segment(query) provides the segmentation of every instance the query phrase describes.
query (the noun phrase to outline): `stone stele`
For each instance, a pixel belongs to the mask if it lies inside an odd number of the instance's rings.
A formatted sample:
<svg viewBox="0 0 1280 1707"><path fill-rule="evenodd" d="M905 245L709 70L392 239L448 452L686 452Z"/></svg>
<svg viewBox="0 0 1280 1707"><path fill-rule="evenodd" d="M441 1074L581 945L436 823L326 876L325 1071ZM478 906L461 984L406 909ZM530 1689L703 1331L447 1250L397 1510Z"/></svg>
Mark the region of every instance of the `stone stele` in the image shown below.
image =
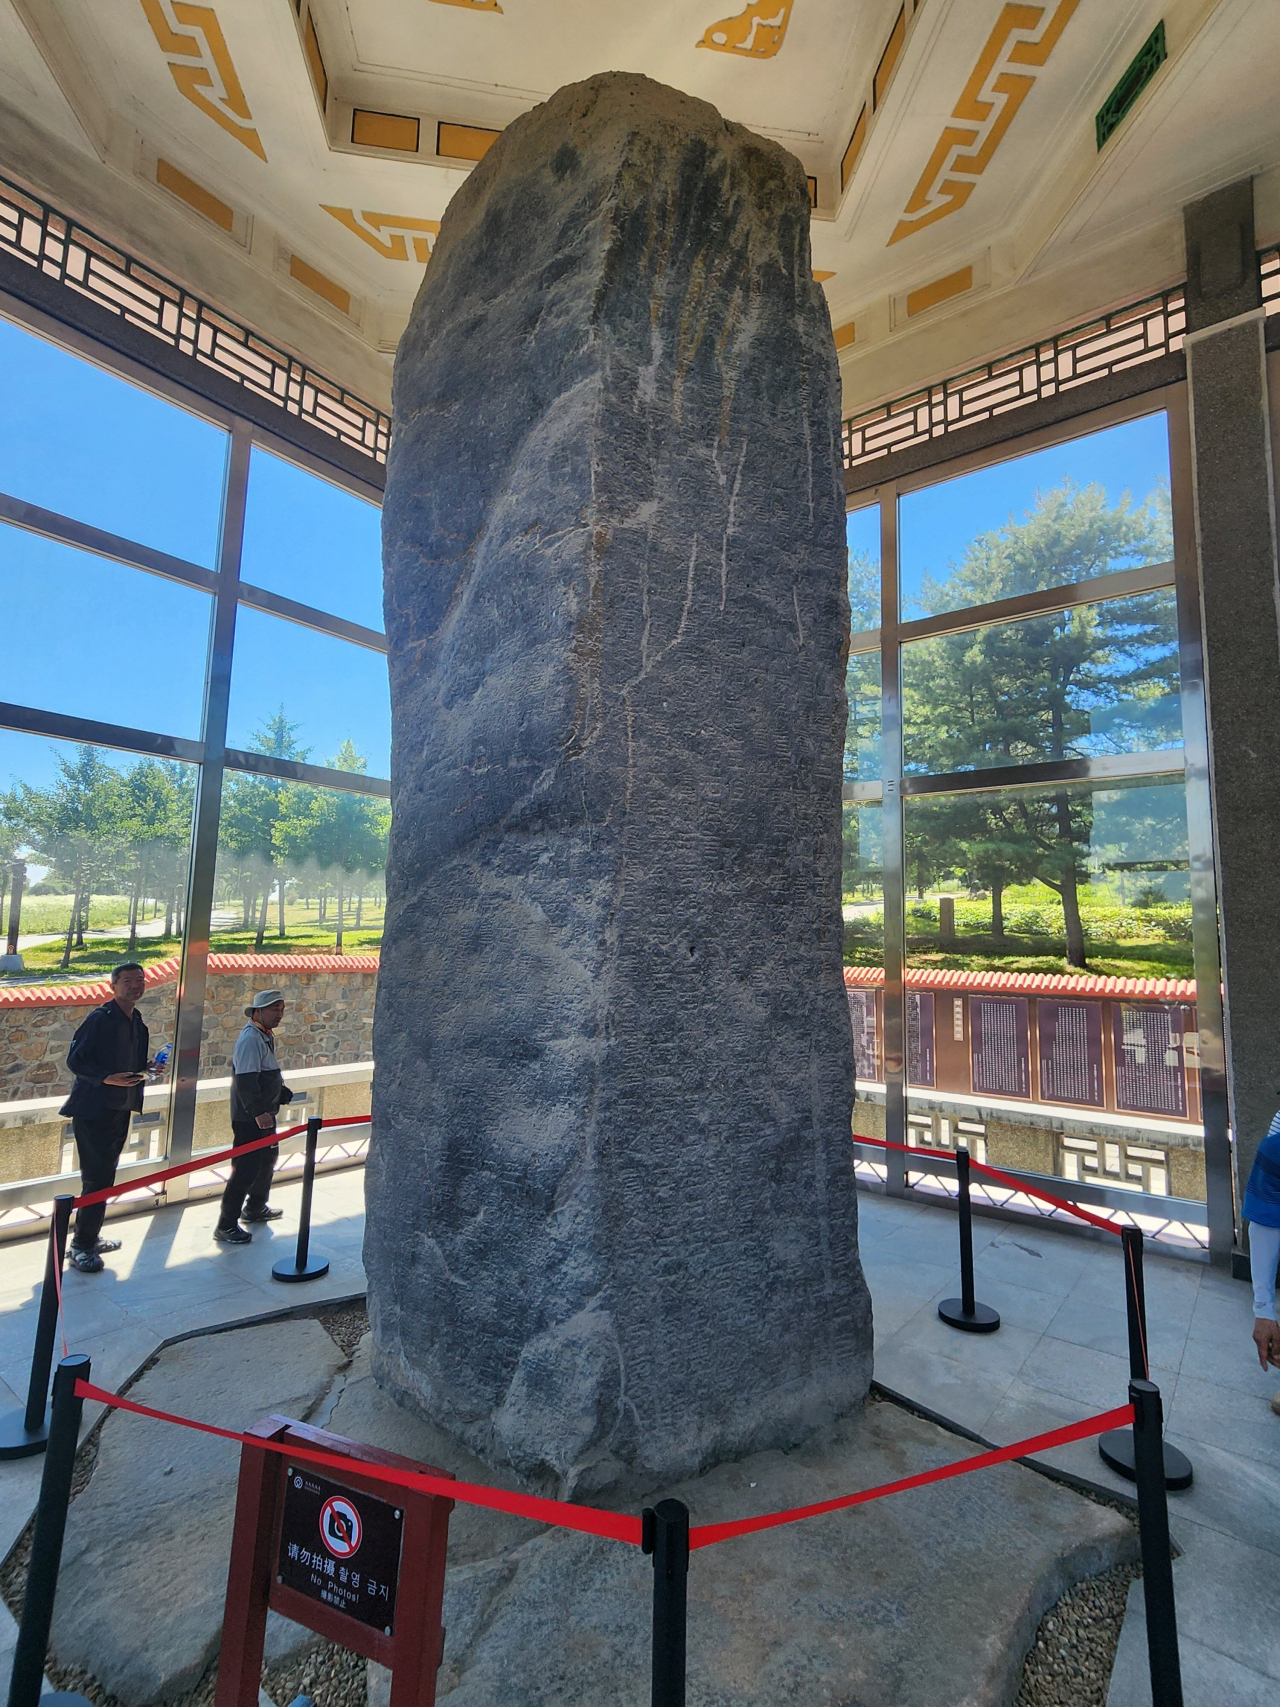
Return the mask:
<svg viewBox="0 0 1280 1707"><path fill-rule="evenodd" d="M567 88L509 126L452 200L398 356L383 532L394 742L388 906L375 1021L374 1140L368 1166L365 1256L379 1380L486 1460L560 1495L667 1483L752 1451L789 1446L862 1402L871 1376L871 1308L859 1258L850 1133L854 1060L842 972L841 801L848 615L839 376L826 305L811 273L807 180L794 157L696 100L639 76L608 73Z"/></svg>

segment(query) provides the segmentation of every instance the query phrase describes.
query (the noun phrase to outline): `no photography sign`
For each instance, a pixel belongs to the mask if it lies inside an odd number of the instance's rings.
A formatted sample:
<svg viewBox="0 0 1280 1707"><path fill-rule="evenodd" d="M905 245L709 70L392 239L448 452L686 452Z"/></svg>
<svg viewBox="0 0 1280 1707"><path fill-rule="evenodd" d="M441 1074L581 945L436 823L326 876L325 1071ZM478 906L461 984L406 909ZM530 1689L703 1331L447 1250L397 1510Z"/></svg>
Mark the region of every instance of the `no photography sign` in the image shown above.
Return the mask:
<svg viewBox="0 0 1280 1707"><path fill-rule="evenodd" d="M404 1515L402 1509L362 1491L343 1487L305 1468L291 1465L287 1471L276 1580L310 1599L316 1600L389 1635L393 1634Z"/></svg>

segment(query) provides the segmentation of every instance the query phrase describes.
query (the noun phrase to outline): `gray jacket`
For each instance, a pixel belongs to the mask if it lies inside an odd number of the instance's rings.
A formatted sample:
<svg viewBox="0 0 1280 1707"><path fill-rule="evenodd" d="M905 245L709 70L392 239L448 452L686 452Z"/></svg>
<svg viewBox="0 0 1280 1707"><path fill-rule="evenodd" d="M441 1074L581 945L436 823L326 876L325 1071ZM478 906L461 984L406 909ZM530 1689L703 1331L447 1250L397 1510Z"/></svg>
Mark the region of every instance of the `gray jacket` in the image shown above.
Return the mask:
<svg viewBox="0 0 1280 1707"><path fill-rule="evenodd" d="M275 1114L281 1104L292 1100L293 1093L283 1084L282 1075L277 1063L273 1038L250 1020L244 1027L237 1041L232 1060L231 1116L233 1122L255 1120L261 1114Z"/></svg>

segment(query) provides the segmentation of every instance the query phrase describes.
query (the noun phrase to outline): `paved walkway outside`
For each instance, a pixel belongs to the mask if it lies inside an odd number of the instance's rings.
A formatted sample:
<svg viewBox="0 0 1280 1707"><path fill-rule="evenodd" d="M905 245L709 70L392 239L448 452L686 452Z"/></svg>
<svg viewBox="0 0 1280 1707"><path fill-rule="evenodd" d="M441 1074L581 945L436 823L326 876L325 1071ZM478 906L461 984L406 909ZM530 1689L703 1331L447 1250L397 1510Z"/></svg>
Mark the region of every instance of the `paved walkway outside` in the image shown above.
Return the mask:
<svg viewBox="0 0 1280 1707"><path fill-rule="evenodd" d="M876 1377L887 1386L1002 1445L1125 1402L1128 1364L1119 1240L975 1217L977 1296L1001 1312L1003 1325L994 1336L967 1336L946 1328L936 1316L937 1300L957 1292L955 1210L860 1195L862 1253L876 1309ZM1153 1374L1165 1399L1169 1436L1194 1461L1194 1488L1171 1497L1172 1532L1183 1553L1175 1566L1188 1707L1280 1707L1280 1420L1268 1406L1277 1377L1259 1372L1252 1342L1249 1288L1196 1261L1152 1254L1145 1265ZM125 1245L98 1277L68 1273L65 1293L69 1346L92 1355L94 1378L109 1388L126 1379L167 1336L362 1291L363 1172L356 1168L317 1179L312 1244L333 1258L329 1276L299 1288L272 1281L271 1263L292 1250L300 1186L283 1184L272 1195L286 1215L242 1250L212 1244L216 1199L108 1224ZM17 1405L23 1392L44 1246L31 1241L0 1247L0 1405ZM1134 1586L1107 1707L1149 1704L1140 1585ZM7 1552L33 1510L42 1460L0 1463L0 1556ZM1133 1492L1104 1467L1091 1440L1052 1453L1053 1460L1096 1482ZM0 1678L13 1625L0 1617Z"/></svg>

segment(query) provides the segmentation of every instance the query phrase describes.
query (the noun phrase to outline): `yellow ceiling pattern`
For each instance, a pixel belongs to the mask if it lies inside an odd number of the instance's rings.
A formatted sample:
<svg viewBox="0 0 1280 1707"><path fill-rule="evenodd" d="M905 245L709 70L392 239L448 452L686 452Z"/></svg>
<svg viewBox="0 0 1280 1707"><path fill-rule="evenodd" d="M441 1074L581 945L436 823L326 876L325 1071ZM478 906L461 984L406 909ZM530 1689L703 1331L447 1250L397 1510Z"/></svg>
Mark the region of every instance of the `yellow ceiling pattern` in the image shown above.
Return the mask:
<svg viewBox="0 0 1280 1707"><path fill-rule="evenodd" d="M144 14L169 67L173 80L185 97L264 161L267 157L234 66L220 25L212 8L182 0L141 0Z"/></svg>
<svg viewBox="0 0 1280 1707"><path fill-rule="evenodd" d="M1056 8L1006 3L942 133L888 242L890 246L959 210L968 201L1035 82L1034 69L1044 67L1080 0L1059 0ZM1031 68L1014 72L1013 66Z"/></svg>
<svg viewBox="0 0 1280 1707"><path fill-rule="evenodd" d="M740 14L722 19L710 25L696 45L716 51L758 58L774 57L783 45L792 10L793 0L751 0Z"/></svg>
<svg viewBox="0 0 1280 1707"><path fill-rule="evenodd" d="M440 228L440 221L368 211L363 211L322 204L324 210L385 259L403 262L412 259L423 264L429 261L434 239Z"/></svg>
<svg viewBox="0 0 1280 1707"><path fill-rule="evenodd" d="M678 87L795 153L810 184L813 274L825 287L846 374L875 389L901 385L896 352L907 346L936 361L940 326L1001 327L1024 282L1052 304L1036 324L1082 318L1097 306L1097 278L1133 296L1174 276L1181 203L1245 171L1280 173L1280 108L1257 92L1280 51L1280 0L646 0L237 0L0 0L0 109L25 119L41 147L10 163L57 206L117 208L111 238L162 265L149 246L166 218L183 222L184 263L227 312L327 364L354 390L377 396L450 198L503 129L556 88L610 66ZM1170 56L1102 156L1094 148L1093 116L1163 14ZM61 33L37 27L45 12L61 19Z"/></svg>

